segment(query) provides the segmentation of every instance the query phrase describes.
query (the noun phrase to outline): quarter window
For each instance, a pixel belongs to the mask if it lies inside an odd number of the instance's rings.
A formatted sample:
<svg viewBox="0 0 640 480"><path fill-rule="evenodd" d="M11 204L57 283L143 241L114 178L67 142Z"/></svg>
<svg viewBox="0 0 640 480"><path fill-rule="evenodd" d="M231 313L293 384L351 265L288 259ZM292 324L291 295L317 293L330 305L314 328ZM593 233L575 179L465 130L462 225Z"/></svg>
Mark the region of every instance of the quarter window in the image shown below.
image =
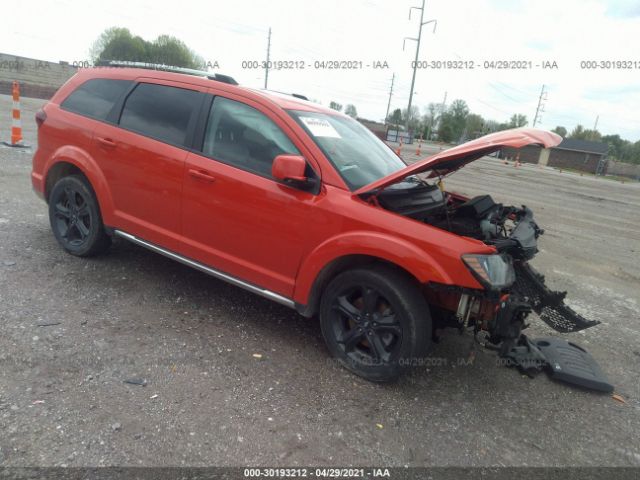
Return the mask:
<svg viewBox="0 0 640 480"><path fill-rule="evenodd" d="M127 98L119 122L120 126L167 143L178 145L185 145L190 121L196 109L200 104L203 95L196 91L162 85L140 83Z"/></svg>
<svg viewBox="0 0 640 480"><path fill-rule="evenodd" d="M221 97L216 97L210 111L204 138L203 153L208 156L225 163L266 176L270 177L273 159L277 156L283 154L301 154L284 132L269 118L257 110L245 104Z"/></svg>
<svg viewBox="0 0 640 480"><path fill-rule="evenodd" d="M115 104L124 93L131 86L132 82L127 80L103 79L91 79L82 84L75 90L62 102L61 107L66 110L82 115L101 120L105 120Z"/></svg>

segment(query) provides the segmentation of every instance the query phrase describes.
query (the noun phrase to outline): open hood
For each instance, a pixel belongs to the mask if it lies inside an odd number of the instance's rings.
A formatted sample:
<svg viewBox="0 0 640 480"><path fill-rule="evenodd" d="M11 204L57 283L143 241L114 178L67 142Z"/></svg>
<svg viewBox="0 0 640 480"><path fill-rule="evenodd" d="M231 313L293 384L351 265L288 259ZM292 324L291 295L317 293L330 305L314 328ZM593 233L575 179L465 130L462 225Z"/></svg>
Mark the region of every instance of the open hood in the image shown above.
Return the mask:
<svg viewBox="0 0 640 480"><path fill-rule="evenodd" d="M452 172L477 159L494 152L504 147L520 148L532 144L536 144L546 148L556 146L562 141L562 137L554 133L548 131L530 128L517 128L493 133L451 148L429 157L423 159L402 169L362 187L355 191L353 195L358 195L376 190L398 182L408 176L428 171L433 171L433 176L443 176Z"/></svg>

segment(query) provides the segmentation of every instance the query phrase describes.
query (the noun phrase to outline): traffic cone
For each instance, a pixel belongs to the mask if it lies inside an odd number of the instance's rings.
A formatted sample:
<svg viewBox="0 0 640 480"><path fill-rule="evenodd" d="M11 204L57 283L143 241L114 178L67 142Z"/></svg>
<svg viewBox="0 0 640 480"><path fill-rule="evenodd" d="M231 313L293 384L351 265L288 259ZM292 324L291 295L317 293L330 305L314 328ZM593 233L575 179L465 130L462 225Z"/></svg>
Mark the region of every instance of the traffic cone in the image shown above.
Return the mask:
<svg viewBox="0 0 640 480"><path fill-rule="evenodd" d="M402 147L403 145L402 140L402 136L400 139L399 146L396 151L396 153L399 157L401 154Z"/></svg>
<svg viewBox="0 0 640 480"><path fill-rule="evenodd" d="M421 144L419 141L418 146L416 150L416 156L420 156L421 154Z"/></svg>
<svg viewBox="0 0 640 480"><path fill-rule="evenodd" d="M12 116L11 139L11 145L16 145L20 144L23 139L22 134L21 122L20 113L20 90L18 82L14 80L12 88L13 103Z"/></svg>

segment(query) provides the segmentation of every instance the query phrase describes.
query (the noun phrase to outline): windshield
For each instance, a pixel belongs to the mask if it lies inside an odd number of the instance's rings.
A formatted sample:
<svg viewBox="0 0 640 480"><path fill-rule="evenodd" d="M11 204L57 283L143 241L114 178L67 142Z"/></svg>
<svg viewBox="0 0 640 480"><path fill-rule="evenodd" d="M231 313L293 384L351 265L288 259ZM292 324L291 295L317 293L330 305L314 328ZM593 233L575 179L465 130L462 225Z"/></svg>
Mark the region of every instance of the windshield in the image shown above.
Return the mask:
<svg viewBox="0 0 640 480"><path fill-rule="evenodd" d="M302 111L289 111L290 115L303 127L334 166L351 189L355 190L406 167L405 163L386 145L370 131L356 120L346 117L321 113Z"/></svg>

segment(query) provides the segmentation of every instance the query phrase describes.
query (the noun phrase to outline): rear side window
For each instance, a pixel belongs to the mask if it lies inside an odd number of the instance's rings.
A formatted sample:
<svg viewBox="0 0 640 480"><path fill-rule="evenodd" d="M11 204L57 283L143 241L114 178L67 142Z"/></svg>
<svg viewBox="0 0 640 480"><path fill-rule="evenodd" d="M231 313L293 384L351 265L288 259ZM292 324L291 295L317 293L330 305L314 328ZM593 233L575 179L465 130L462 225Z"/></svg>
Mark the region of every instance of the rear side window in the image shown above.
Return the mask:
<svg viewBox="0 0 640 480"><path fill-rule="evenodd" d="M178 145L185 145L190 122L194 113L199 106L203 95L199 92L191 90L161 85L141 83L127 98L118 124L122 127L167 143Z"/></svg>
<svg viewBox="0 0 640 480"><path fill-rule="evenodd" d="M128 80L102 79L91 79L82 84L75 90L62 102L61 107L66 110L82 115L101 120L105 120L113 107L118 100L133 83Z"/></svg>

